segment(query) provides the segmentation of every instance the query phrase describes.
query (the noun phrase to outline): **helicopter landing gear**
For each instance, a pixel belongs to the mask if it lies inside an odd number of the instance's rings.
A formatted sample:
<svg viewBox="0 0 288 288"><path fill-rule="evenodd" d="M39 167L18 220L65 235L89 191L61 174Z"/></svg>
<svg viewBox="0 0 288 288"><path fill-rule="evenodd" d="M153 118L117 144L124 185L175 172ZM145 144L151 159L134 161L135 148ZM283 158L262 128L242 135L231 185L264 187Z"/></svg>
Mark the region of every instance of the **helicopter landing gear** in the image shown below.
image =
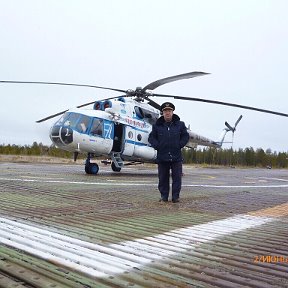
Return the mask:
<svg viewBox="0 0 288 288"><path fill-rule="evenodd" d="M98 164L94 163L88 163L90 164L85 164L85 171L87 174L91 174L95 175L98 174L99 168Z"/></svg>
<svg viewBox="0 0 288 288"><path fill-rule="evenodd" d="M98 174L99 170L99 167L97 163L90 163L91 156L90 153L89 153L85 163L85 171L87 174L91 174L95 175Z"/></svg>
<svg viewBox="0 0 288 288"><path fill-rule="evenodd" d="M114 172L120 172L121 171L121 167L116 167L115 163L113 162L112 161L111 168Z"/></svg>

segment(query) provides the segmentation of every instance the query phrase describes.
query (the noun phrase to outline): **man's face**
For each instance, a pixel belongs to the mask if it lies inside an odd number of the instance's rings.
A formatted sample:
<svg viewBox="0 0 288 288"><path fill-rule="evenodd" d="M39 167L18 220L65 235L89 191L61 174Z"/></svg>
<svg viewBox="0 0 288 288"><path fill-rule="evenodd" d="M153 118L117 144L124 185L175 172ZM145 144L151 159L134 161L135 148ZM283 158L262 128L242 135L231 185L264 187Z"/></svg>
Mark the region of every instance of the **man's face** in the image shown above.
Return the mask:
<svg viewBox="0 0 288 288"><path fill-rule="evenodd" d="M163 111L163 115L164 119L166 122L170 122L172 121L173 111L172 109L164 109Z"/></svg>

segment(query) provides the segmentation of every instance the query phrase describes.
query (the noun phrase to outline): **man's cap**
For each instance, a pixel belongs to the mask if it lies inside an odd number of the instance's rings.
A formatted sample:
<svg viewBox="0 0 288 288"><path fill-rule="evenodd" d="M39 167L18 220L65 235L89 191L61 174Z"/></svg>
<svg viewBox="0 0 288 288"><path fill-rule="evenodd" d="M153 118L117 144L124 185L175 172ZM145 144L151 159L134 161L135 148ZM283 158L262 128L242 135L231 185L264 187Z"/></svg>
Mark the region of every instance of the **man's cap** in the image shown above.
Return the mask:
<svg viewBox="0 0 288 288"><path fill-rule="evenodd" d="M162 104L160 108L161 110L162 111L167 109L172 110L174 111L175 109L174 103L173 105L171 102L166 102Z"/></svg>

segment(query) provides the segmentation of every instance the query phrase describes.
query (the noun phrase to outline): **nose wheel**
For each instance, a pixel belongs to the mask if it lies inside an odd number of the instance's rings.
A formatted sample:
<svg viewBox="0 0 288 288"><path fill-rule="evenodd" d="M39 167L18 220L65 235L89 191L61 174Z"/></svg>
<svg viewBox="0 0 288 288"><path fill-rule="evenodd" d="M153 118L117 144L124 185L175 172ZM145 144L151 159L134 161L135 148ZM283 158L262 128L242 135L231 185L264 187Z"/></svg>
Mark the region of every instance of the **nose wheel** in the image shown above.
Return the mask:
<svg viewBox="0 0 288 288"><path fill-rule="evenodd" d="M98 174L99 168L98 164L94 163L88 163L90 164L85 164L85 171L87 174L91 174L95 175Z"/></svg>
<svg viewBox="0 0 288 288"><path fill-rule="evenodd" d="M86 160L85 167L85 171L87 174L91 174L94 175L98 174L99 170L99 165L96 163L91 163L90 160L91 156L89 153L88 156Z"/></svg>

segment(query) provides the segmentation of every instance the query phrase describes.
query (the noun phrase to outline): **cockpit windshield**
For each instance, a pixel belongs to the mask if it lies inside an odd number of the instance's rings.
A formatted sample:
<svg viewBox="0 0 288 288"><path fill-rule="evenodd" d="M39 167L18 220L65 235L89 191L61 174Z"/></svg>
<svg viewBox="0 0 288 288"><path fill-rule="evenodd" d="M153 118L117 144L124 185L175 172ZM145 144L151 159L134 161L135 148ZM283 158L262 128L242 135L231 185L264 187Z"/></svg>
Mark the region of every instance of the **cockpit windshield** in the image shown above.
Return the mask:
<svg viewBox="0 0 288 288"><path fill-rule="evenodd" d="M90 132L91 135L96 136L96 135L101 136L103 135L103 119L94 118L93 121Z"/></svg>
<svg viewBox="0 0 288 288"><path fill-rule="evenodd" d="M74 128L79 119L81 115L77 113L66 112L55 124L56 125Z"/></svg>
<svg viewBox="0 0 288 288"><path fill-rule="evenodd" d="M103 123L104 125L103 119L102 119L91 117L77 113L71 112L66 112L55 124L55 126L58 126L69 127L81 133L89 134L93 136L103 136Z"/></svg>
<svg viewBox="0 0 288 288"><path fill-rule="evenodd" d="M76 127L75 128L78 132L82 133L86 133L88 131L89 125L91 121L92 118L88 116L84 115L82 115L81 114L80 119L77 123Z"/></svg>

